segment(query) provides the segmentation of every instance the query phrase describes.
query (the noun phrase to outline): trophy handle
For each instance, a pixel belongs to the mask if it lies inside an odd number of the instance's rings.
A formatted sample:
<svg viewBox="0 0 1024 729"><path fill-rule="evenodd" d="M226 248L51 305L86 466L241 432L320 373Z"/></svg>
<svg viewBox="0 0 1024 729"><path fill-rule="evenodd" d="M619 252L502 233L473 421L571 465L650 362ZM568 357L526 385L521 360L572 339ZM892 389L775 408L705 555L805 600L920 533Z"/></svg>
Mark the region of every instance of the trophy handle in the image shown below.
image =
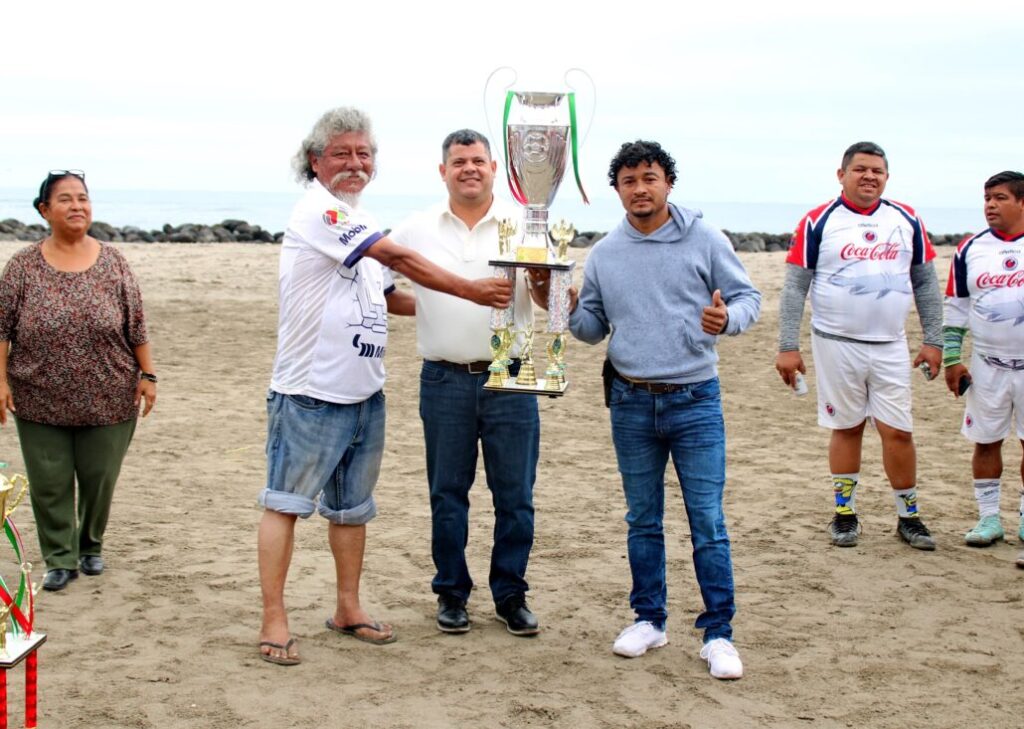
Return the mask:
<svg viewBox="0 0 1024 729"><path fill-rule="evenodd" d="M494 69L486 78L483 94L483 100L485 119L488 134L492 147L492 152L497 152L503 166L507 169L506 150L503 143L504 137L504 128L501 135L495 136L491 110L495 108L501 108L508 91L518 81L518 72L510 66L501 66ZM506 84L500 88L501 103L491 104L493 95L492 91L497 89L496 75L506 71L512 72L512 79Z"/></svg>
<svg viewBox="0 0 1024 729"><path fill-rule="evenodd" d="M571 74L577 73L582 75L588 83L589 87L589 97L592 101L590 108L588 123L580 141L580 146L585 144L593 125L596 114L597 100L596 85L591 75L582 68L574 67L568 69L564 75L564 81L566 85L575 92L580 90L570 82L569 78Z"/></svg>

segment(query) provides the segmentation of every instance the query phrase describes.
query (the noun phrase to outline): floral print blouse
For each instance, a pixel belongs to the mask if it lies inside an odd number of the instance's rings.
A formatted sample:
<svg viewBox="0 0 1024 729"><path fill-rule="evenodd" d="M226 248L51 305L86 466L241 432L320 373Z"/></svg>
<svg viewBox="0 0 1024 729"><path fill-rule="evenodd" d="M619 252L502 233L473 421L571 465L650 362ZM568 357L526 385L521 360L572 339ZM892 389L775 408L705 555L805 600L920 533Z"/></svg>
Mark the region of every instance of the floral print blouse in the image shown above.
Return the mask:
<svg viewBox="0 0 1024 729"><path fill-rule="evenodd" d="M60 272L45 261L39 242L14 254L0 277L0 341L11 342L7 369L17 417L29 421L56 426L94 426L115 424L135 418L139 412L133 401L140 373L133 348L148 342L140 289L121 251L102 243L98 259L89 269L79 272Z"/></svg>

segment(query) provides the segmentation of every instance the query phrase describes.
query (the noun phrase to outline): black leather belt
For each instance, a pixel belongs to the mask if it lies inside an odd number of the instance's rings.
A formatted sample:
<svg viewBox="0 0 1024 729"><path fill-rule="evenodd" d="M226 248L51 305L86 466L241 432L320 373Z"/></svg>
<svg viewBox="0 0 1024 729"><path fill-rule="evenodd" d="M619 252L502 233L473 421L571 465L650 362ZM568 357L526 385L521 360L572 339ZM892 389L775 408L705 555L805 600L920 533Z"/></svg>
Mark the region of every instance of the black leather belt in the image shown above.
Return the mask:
<svg viewBox="0 0 1024 729"><path fill-rule="evenodd" d="M653 382L629 379L619 374L618 379L624 383L632 387L643 390L652 394L666 394L681 391L692 386L692 383L684 384Z"/></svg>
<svg viewBox="0 0 1024 729"><path fill-rule="evenodd" d="M429 362L471 374L486 374L492 361L477 361L466 363L456 363L444 360L427 360ZM518 369L520 363L520 359L513 359L510 369Z"/></svg>

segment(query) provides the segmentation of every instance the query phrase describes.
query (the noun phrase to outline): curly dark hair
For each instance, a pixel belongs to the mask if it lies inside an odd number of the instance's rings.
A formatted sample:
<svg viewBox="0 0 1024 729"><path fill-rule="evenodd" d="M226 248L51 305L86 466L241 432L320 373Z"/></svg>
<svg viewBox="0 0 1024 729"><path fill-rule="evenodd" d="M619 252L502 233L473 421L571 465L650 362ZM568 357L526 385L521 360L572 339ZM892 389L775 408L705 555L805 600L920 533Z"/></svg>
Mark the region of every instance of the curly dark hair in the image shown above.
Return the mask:
<svg viewBox="0 0 1024 729"><path fill-rule="evenodd" d="M608 174L609 184L617 189L617 177L620 170L624 168L634 168L645 162L650 165L659 164L664 171L668 184L673 185L676 179L676 164L674 158L663 149L659 143L651 141L638 140L634 142L624 143L611 162Z"/></svg>
<svg viewBox="0 0 1024 729"><path fill-rule="evenodd" d="M1015 199L1020 200L1024 197L1024 175L1019 172L1011 171L1003 171L989 178L984 185L984 189L987 191L999 185L1006 185Z"/></svg>

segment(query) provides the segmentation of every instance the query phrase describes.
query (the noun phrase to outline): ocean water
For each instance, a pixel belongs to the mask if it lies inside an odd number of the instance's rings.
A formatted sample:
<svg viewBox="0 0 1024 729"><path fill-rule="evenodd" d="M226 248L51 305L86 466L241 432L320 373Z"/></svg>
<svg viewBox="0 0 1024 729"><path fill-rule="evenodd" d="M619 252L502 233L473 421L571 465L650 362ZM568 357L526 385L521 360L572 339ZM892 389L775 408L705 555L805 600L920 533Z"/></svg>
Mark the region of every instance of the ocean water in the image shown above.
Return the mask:
<svg viewBox="0 0 1024 729"><path fill-rule="evenodd" d="M297 188L291 192L183 191L114 190L92 191L94 219L120 227L129 225L148 230L161 229L164 224L179 225L185 223L215 224L227 219L241 219L273 232L282 231L301 190ZM701 202L672 197L676 203L702 210L705 219L717 227L739 232L785 233L792 230L802 215L820 201L811 201L807 204L723 202ZM567 219L580 231L607 231L619 223L624 215L615 197L597 200L588 206L569 194L557 198L550 214L552 220ZM372 212L382 226L392 228L412 213L439 202L438 196L375 195L367 190L361 205ZM980 208L918 208L929 230L935 233L957 233L980 230L985 225ZM36 190L0 188L0 220L12 218L28 223L44 222L30 206Z"/></svg>

